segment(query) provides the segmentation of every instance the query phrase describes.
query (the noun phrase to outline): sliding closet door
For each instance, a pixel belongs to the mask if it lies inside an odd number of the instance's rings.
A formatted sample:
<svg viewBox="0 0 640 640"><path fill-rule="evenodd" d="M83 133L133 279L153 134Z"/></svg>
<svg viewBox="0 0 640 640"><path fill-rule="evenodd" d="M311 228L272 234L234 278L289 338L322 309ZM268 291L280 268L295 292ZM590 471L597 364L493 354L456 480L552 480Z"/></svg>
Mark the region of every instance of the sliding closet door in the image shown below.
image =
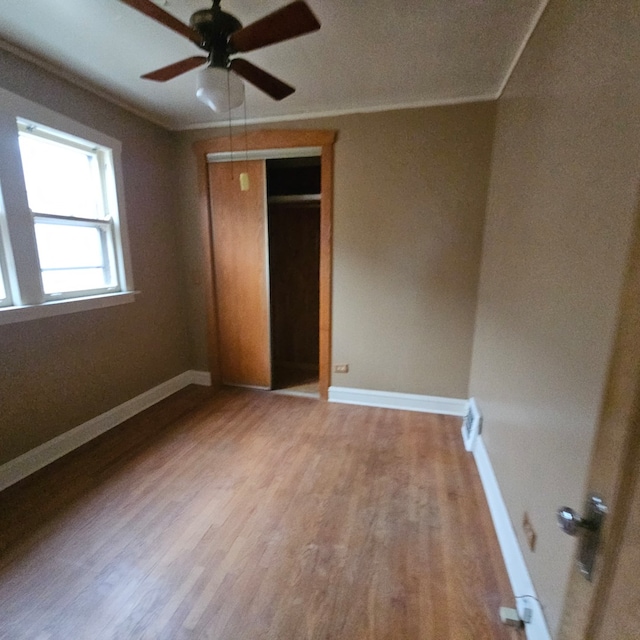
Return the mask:
<svg viewBox="0 0 640 640"><path fill-rule="evenodd" d="M209 168L209 180L211 200L215 285L215 301L217 314L220 366L222 383L233 385L246 385L271 388L270 333L266 214L266 178L265 161L210 163ZM241 171L249 174L249 191L241 191L239 177Z"/></svg>

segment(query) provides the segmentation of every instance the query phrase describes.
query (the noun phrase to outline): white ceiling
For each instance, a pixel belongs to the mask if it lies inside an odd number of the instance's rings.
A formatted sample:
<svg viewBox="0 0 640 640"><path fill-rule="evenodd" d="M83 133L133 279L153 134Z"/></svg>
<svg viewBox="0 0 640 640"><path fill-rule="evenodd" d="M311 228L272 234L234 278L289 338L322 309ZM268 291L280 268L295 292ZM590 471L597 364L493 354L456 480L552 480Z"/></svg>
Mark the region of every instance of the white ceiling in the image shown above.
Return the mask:
<svg viewBox="0 0 640 640"><path fill-rule="evenodd" d="M328 113L343 113L497 98L548 0L311 0L307 1L323 26L320 31L243 56L295 87L297 93L278 103L247 84L247 116L249 120L280 119ZM86 85L107 94L163 126L176 130L228 120L228 116L215 114L195 99L195 70L164 84L140 79L140 75L201 52L193 43L116 0L0 0L0 38L61 69ZM237 17L246 25L287 3L288 0L222 0L222 8ZM193 11L210 6L209 0L157 0L162 7L186 23ZM243 107L233 111L233 118L244 118Z"/></svg>

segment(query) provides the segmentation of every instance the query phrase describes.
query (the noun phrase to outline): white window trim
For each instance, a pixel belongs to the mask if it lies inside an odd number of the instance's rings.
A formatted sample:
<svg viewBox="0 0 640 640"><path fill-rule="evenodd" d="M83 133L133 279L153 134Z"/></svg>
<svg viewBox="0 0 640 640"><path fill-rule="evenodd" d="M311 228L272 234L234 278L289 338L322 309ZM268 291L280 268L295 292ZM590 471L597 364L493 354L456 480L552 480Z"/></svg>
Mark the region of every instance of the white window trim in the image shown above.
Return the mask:
<svg viewBox="0 0 640 640"><path fill-rule="evenodd" d="M1 190L0 193L0 275L5 291L5 297L0 302L0 309L5 308L12 305L12 289L16 288L11 286L11 275L8 269L7 260L13 260L11 248L8 241L8 230L6 224L6 217L4 211L4 205Z"/></svg>
<svg viewBox="0 0 640 640"><path fill-rule="evenodd" d="M0 308L0 325L32 320L89 310L106 308L123 304L134 302L137 291L128 291L94 296L80 297L61 300L51 301L35 305L15 306Z"/></svg>
<svg viewBox="0 0 640 640"><path fill-rule="evenodd" d="M119 141L47 108L0 88L0 188L2 192L0 202L0 238L5 252L7 264L3 265L4 283L12 302L11 306L0 306L0 325L10 323L106 307L133 302L135 293L133 281L124 196L124 184L121 161L122 145ZM114 219L115 233L119 234L119 246L118 275L121 286L120 291L53 300L46 299L42 290L39 270L34 273L33 264L38 265L37 253L32 217L29 212L17 141L18 133L17 119L32 121L50 128L110 149L113 166L114 183L110 195L117 203L118 217ZM15 135L15 144L10 144L10 139Z"/></svg>

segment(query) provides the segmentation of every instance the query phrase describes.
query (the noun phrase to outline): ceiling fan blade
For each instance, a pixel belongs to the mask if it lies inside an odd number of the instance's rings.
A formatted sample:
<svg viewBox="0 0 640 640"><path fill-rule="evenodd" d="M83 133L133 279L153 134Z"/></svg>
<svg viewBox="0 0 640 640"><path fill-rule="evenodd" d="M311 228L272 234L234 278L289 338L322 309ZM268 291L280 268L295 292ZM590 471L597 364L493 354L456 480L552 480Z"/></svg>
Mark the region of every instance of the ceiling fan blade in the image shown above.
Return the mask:
<svg viewBox="0 0 640 640"><path fill-rule="evenodd" d="M141 76L142 78L161 82L165 82L175 77L202 65L209 60L203 56L194 56L172 64Z"/></svg>
<svg viewBox="0 0 640 640"><path fill-rule="evenodd" d="M275 100L281 100L294 93L295 89L282 81L249 62L245 60L236 58L230 62L230 69L255 86L270 96Z"/></svg>
<svg viewBox="0 0 640 640"><path fill-rule="evenodd" d="M202 39L199 33L170 14L149 0L120 0L120 1L138 11L191 40L200 47L202 44Z"/></svg>
<svg viewBox="0 0 640 640"><path fill-rule="evenodd" d="M233 52L246 52L300 36L319 29L321 25L306 3L302 0L296 1L233 33L228 40Z"/></svg>

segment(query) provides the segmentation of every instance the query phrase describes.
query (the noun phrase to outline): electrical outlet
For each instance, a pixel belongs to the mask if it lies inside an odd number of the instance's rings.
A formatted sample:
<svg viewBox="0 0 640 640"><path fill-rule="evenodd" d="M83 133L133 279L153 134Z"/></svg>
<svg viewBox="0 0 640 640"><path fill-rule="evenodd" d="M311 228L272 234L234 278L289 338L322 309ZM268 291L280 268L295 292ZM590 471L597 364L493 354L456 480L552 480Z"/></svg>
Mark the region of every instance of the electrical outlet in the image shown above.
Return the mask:
<svg viewBox="0 0 640 640"><path fill-rule="evenodd" d="M535 600L528 596L522 596L517 598L517 602L518 612L520 617L525 625L530 625L533 623L534 615L534 609L536 604Z"/></svg>
<svg viewBox="0 0 640 640"><path fill-rule="evenodd" d="M349 365L347 364L336 364L334 367L334 372L337 373L348 373L349 369Z"/></svg>
<svg viewBox="0 0 640 640"><path fill-rule="evenodd" d="M522 527L526 537L529 548L532 552L535 552L536 543L537 539L537 535L531 523L527 512L524 512L522 524Z"/></svg>

